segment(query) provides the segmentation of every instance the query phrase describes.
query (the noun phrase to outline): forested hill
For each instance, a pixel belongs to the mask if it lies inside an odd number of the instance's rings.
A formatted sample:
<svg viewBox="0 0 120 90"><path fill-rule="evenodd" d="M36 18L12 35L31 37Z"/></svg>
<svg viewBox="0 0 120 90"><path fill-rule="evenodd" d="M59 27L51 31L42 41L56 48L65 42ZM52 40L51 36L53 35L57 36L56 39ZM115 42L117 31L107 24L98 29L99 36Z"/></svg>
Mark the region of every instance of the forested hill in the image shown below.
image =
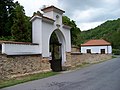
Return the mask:
<svg viewBox="0 0 120 90"><path fill-rule="evenodd" d="M81 40L80 43L83 43L87 41L87 40L94 39L104 39L112 43L113 48L116 49L120 49L120 18L116 20L111 20L107 21L99 26L93 29L91 29L87 31L82 31L80 35Z"/></svg>

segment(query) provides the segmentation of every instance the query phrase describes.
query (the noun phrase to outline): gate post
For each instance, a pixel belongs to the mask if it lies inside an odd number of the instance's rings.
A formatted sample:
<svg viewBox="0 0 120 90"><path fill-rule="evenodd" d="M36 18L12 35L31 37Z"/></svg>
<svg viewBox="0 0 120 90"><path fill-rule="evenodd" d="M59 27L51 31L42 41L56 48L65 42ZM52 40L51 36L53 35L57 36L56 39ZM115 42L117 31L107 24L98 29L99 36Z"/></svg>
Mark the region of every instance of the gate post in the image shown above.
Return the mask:
<svg viewBox="0 0 120 90"><path fill-rule="evenodd" d="M71 56L71 52L66 52L66 61L63 67L65 71L66 70L69 70L72 66L72 61Z"/></svg>

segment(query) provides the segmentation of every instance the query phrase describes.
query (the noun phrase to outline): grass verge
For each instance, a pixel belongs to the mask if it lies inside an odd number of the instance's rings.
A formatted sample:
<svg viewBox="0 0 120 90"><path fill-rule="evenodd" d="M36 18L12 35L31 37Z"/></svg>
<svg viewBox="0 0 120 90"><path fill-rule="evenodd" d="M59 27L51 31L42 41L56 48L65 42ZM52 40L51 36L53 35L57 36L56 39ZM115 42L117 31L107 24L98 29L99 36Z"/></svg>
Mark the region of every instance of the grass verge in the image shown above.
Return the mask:
<svg viewBox="0 0 120 90"><path fill-rule="evenodd" d="M112 59L113 58L117 58L113 56L112 57L112 58L107 60L103 60L96 62L91 63L87 62L84 62L79 65L78 65L75 67L70 70L76 70L81 69L85 67L88 67L92 65L98 64L104 62L105 62Z"/></svg>
<svg viewBox="0 0 120 90"><path fill-rule="evenodd" d="M26 82L40 79L45 78L51 76L56 75L59 73L57 72L43 72L45 73L40 73L36 74L28 75L16 78L13 78L9 80L3 80L5 81L0 80L0 88L3 88L11 86L22 83Z"/></svg>

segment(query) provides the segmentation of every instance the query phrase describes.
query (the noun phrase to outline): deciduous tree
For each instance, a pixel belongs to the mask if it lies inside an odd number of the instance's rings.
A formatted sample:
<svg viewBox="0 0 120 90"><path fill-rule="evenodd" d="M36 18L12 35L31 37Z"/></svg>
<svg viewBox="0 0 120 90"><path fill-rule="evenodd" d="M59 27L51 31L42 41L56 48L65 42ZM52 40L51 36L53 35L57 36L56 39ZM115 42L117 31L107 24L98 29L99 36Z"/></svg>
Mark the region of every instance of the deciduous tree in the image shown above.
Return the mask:
<svg viewBox="0 0 120 90"><path fill-rule="evenodd" d="M25 12L23 6L21 6L17 1L16 3L14 11L14 15L15 15L13 22L14 20L13 25L11 29L11 32L13 37L15 40L16 41L30 41L30 36L31 38L30 33L32 31L29 31L29 24L28 26L29 23L27 17L25 16Z"/></svg>

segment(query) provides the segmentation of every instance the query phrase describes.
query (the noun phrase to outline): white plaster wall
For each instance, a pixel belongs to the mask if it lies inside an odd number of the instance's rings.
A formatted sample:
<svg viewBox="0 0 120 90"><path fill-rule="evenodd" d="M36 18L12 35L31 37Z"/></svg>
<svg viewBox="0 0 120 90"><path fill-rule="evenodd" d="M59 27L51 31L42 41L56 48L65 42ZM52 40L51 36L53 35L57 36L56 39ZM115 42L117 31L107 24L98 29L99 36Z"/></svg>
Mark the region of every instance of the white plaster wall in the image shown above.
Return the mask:
<svg viewBox="0 0 120 90"><path fill-rule="evenodd" d="M66 43L66 52L71 52L71 37L70 30L63 28L62 30L65 37Z"/></svg>
<svg viewBox="0 0 120 90"><path fill-rule="evenodd" d="M42 52L42 18L40 17L36 17L34 21L32 21L32 43L36 43L39 44L39 48L38 49L41 54Z"/></svg>
<svg viewBox="0 0 120 90"><path fill-rule="evenodd" d="M105 49L105 53L112 53L112 47L110 46L83 46L85 47L81 46L81 53L88 53L86 51L88 50L86 49L91 49L91 53L101 53L101 49Z"/></svg>
<svg viewBox="0 0 120 90"><path fill-rule="evenodd" d="M55 23L56 24L62 25L62 14L57 13L55 12L51 11L49 12L43 14L43 15L52 19L56 21ZM57 19L56 18L57 14L59 17L59 22L55 20Z"/></svg>
<svg viewBox="0 0 120 90"><path fill-rule="evenodd" d="M108 52L111 53L112 53L112 46L108 46Z"/></svg>
<svg viewBox="0 0 120 90"><path fill-rule="evenodd" d="M21 55L34 54L41 54L38 49L39 47L39 45L30 45L16 44L4 44L3 42L2 47L2 54L13 55Z"/></svg>
<svg viewBox="0 0 120 90"><path fill-rule="evenodd" d="M55 23L56 24L62 25L62 15L58 13L54 12L53 13L53 19L56 20ZM58 21L56 17L56 16L58 15L59 16Z"/></svg>
<svg viewBox="0 0 120 90"><path fill-rule="evenodd" d="M49 18L53 19L53 11L45 13L42 14L46 17L50 17Z"/></svg>
<svg viewBox="0 0 120 90"><path fill-rule="evenodd" d="M43 22L42 23L42 39L43 37L42 43L42 47L43 45L42 50L42 56L45 57L49 57L49 39L51 34L54 30L53 29L54 25L49 23Z"/></svg>

